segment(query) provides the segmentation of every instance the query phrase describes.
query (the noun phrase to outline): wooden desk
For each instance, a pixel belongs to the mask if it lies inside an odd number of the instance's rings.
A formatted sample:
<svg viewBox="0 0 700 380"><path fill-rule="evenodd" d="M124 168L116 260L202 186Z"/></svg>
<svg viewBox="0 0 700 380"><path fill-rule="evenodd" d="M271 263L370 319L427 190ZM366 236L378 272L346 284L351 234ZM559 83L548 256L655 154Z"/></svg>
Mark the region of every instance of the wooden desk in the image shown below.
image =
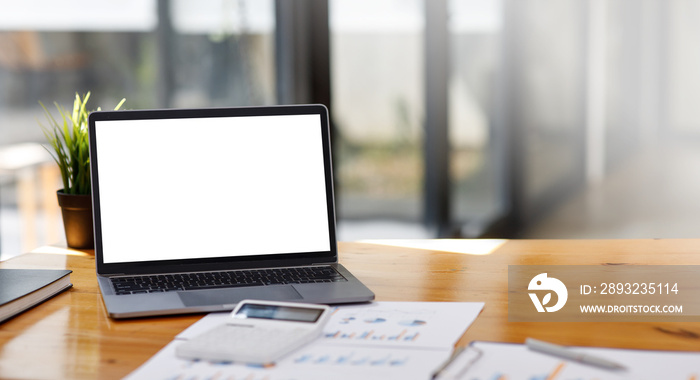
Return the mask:
<svg viewBox="0 0 700 380"><path fill-rule="evenodd" d="M527 336L564 344L616 347L700 351L700 323L508 323L507 318L507 265L512 264L567 264L588 265L608 263L645 264L700 264L700 240L527 240L497 241L470 240L454 241L394 241L387 245L372 243L340 243L341 261L375 292L379 301L485 301L486 305L481 315L461 339L460 346L474 340L522 342ZM45 247L32 253L22 255L0 264L4 268L67 268L75 271L71 276L74 288L0 325L0 378L120 378L134 370L173 339L175 335L199 319L202 315L178 316L116 321L107 317L96 282L93 256L86 253L50 247ZM424 249L406 248L422 244Z"/></svg>

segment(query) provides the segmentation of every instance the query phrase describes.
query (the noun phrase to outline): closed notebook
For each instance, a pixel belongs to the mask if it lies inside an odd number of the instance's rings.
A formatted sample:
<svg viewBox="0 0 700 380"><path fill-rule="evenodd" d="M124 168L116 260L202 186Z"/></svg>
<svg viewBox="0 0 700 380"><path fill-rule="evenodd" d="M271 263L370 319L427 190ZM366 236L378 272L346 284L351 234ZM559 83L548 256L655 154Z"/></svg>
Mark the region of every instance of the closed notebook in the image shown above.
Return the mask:
<svg viewBox="0 0 700 380"><path fill-rule="evenodd" d="M23 269L0 269L0 323L38 304L71 287L70 276L71 270L45 270Z"/></svg>

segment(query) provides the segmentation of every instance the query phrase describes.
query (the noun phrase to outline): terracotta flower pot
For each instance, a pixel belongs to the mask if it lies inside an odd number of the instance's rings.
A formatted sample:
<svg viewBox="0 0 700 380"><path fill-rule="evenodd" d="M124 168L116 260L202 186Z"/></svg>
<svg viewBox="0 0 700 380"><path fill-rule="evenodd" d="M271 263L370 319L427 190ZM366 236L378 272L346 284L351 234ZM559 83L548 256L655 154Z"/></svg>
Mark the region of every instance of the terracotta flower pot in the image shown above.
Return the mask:
<svg viewBox="0 0 700 380"><path fill-rule="evenodd" d="M62 189L57 191L58 203L61 208L66 238L68 247L82 249L94 249L94 239L92 215L92 204L90 195L77 195L65 194Z"/></svg>

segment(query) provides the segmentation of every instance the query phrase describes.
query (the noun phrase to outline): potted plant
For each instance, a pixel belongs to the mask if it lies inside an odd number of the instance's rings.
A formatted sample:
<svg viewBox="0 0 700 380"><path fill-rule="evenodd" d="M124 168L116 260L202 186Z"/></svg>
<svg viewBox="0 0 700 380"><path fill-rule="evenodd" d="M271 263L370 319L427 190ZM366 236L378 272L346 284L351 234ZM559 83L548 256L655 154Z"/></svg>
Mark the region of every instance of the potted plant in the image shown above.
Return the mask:
<svg viewBox="0 0 700 380"><path fill-rule="evenodd" d="M58 203L61 208L67 242L68 246L73 248L90 249L94 247L94 237L93 233L88 130L87 126L89 112L87 108L87 103L90 97L90 91L82 97L77 92L73 105L72 114L68 112L56 102L54 102L61 118L55 118L43 103L39 102L44 111L50 127L46 127L39 123L51 147L47 149L59 166L64 188L57 191ZM114 110L119 109L126 99L122 99Z"/></svg>

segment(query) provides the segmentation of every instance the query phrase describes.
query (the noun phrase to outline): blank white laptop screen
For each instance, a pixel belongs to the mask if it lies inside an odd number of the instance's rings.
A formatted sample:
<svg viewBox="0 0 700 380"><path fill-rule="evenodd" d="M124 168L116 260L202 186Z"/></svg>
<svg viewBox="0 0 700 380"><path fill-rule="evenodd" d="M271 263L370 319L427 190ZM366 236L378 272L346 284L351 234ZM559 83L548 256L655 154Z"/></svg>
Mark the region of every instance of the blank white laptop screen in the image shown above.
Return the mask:
<svg viewBox="0 0 700 380"><path fill-rule="evenodd" d="M96 121L95 128L104 263L113 263L326 251L330 249L329 226L324 168L322 136L319 115L268 116Z"/></svg>

